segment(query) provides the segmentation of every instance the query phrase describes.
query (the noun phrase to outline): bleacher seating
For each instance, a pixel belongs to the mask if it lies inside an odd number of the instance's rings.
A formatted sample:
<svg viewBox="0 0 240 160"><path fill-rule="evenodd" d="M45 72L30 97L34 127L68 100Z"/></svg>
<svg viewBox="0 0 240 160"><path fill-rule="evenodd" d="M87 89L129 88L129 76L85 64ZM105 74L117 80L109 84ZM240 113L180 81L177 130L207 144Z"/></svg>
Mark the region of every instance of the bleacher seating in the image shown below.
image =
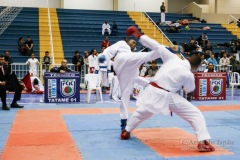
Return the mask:
<svg viewBox="0 0 240 160"><path fill-rule="evenodd" d="M119 11L103 11L93 10L95 11L87 10L57 9L58 16L63 46L65 58L71 61L73 55L75 50L79 50L82 55L85 50L90 52L94 48L99 52L101 52L101 43L104 39L106 37L102 35L102 25L106 19L111 27L114 21L116 21L118 28L118 36L109 36L109 40L111 44L112 44L120 40L123 40L126 35L126 29L130 26L135 24L128 16L127 12ZM140 47L140 45L137 46Z"/></svg>
<svg viewBox="0 0 240 160"><path fill-rule="evenodd" d="M171 41L175 41L179 43L179 44L188 43L190 39L191 35L195 37L195 39L197 38L204 33L207 33L209 41L213 44L213 51L215 52L219 52L223 49L228 50L228 48L226 48L222 47L225 42L229 43L232 39L238 38L234 35L233 35L223 27L219 24L207 23L190 23L190 30L185 30L184 27L181 27L181 33L168 33L167 29L169 29L169 26L159 26L162 31L166 34ZM190 20L194 20L196 18L189 14L182 14L166 13L166 21L170 21L175 22L178 20L186 19ZM160 19L159 13L148 12L148 14L155 22L159 22L159 17ZM202 30L203 26L208 26L212 29L210 30Z"/></svg>
<svg viewBox="0 0 240 160"><path fill-rule="evenodd" d="M14 19L10 25L4 32L0 37L0 52L2 55L6 49L10 52L10 55L15 63L25 63L29 57L20 55L18 49L17 40L18 42L19 37L24 37L25 42L27 40L27 36L30 36L34 43L34 53L36 58L40 57L39 56L39 34L38 13L38 9L36 8L23 8L16 18Z"/></svg>

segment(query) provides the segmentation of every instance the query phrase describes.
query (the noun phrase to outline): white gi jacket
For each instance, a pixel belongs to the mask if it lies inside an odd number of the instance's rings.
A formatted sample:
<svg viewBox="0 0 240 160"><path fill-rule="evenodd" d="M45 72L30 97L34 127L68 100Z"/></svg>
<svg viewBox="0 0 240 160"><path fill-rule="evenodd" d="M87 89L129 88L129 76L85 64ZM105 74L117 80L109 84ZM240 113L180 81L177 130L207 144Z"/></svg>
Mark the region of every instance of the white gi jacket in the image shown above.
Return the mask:
<svg viewBox="0 0 240 160"><path fill-rule="evenodd" d="M96 68L95 69L95 70L99 70L98 60L98 56L93 55L95 56L91 55L88 57L89 64L89 68L92 67Z"/></svg>
<svg viewBox="0 0 240 160"><path fill-rule="evenodd" d="M163 62L163 64L151 81L156 83L159 86L171 92L168 92L162 89L157 88L151 85L149 85L146 89L138 98L137 102L137 106L141 107L145 107L149 112L155 113L168 114L169 112L169 100L173 94L174 94L183 87L186 92L192 92L195 88L195 81L194 76L191 71L191 66L188 60L183 60L178 57L174 54L167 50L165 46L161 45L154 40L150 39L147 41L143 41L141 36L140 41L142 45L152 49L150 50L155 50ZM178 100L181 101L180 97L176 102L176 104Z"/></svg>
<svg viewBox="0 0 240 160"><path fill-rule="evenodd" d="M29 70L30 74L33 74L33 76L38 77L39 77L38 70L38 66L39 62L38 59L34 58L35 59L29 58L26 63L27 64L29 64Z"/></svg>

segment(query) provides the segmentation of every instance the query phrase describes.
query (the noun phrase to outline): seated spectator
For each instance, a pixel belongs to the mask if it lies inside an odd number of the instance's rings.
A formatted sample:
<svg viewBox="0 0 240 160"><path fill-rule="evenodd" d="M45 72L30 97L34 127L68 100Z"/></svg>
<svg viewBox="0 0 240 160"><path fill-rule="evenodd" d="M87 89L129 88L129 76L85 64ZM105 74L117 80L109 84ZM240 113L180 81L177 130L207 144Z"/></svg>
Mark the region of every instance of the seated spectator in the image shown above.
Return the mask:
<svg viewBox="0 0 240 160"><path fill-rule="evenodd" d="M212 51L212 45L213 44L209 43L208 44L204 46L203 50L205 51L210 50L208 51Z"/></svg>
<svg viewBox="0 0 240 160"><path fill-rule="evenodd" d="M190 43L189 45L188 43L188 50L189 52L194 51L196 51L197 47L195 40L191 40Z"/></svg>
<svg viewBox="0 0 240 160"><path fill-rule="evenodd" d="M202 36L202 44L205 48L205 45L207 45L209 41L208 38L207 34L205 32Z"/></svg>
<svg viewBox="0 0 240 160"><path fill-rule="evenodd" d="M139 68L139 76L144 77L146 73L147 70L146 67L145 68L143 63Z"/></svg>
<svg viewBox="0 0 240 160"><path fill-rule="evenodd" d="M118 32L118 27L115 20L114 22L113 20L112 30L112 34L110 35L115 36L117 36Z"/></svg>
<svg viewBox="0 0 240 160"><path fill-rule="evenodd" d="M11 109L7 106L6 99L6 91L13 91L15 92L13 100L11 106L11 108L22 108L24 107L19 105L18 106L17 101L21 100L21 95L22 89L23 89L18 80L14 72L12 73L9 72L9 68L4 65L5 63L4 56L2 55L0 55L0 91L0 95L2 103L2 110L9 110Z"/></svg>
<svg viewBox="0 0 240 160"><path fill-rule="evenodd" d="M227 53L224 53L222 58L220 60L221 69L220 67L221 71L225 71L229 68L227 68L230 63L229 58L227 58Z"/></svg>
<svg viewBox="0 0 240 160"><path fill-rule="evenodd" d="M81 56L79 51L77 50L76 50L72 59L72 64L74 64L74 70L80 73L81 76L82 66L84 64L83 57Z"/></svg>
<svg viewBox="0 0 240 160"><path fill-rule="evenodd" d="M200 72L204 72L205 68L206 70L207 64L208 64L206 58L205 60L205 56L203 53L201 56L201 63L198 68L197 71Z"/></svg>
<svg viewBox="0 0 240 160"><path fill-rule="evenodd" d="M49 52L47 51L45 51L45 55L42 60L42 65L43 75L45 71L46 72L49 72L49 66L52 62L52 60L50 56L49 57Z"/></svg>
<svg viewBox="0 0 240 160"><path fill-rule="evenodd" d="M205 53L205 59L207 59L211 57L212 51L206 50L208 51L205 51L204 55Z"/></svg>
<svg viewBox="0 0 240 160"><path fill-rule="evenodd" d="M150 77L156 76L155 75L158 70L156 61L152 61L151 66L147 71L146 70L145 76Z"/></svg>
<svg viewBox="0 0 240 160"><path fill-rule="evenodd" d="M107 21L105 21L102 26L102 35L110 35L111 33L110 26Z"/></svg>
<svg viewBox="0 0 240 160"><path fill-rule="evenodd" d="M61 62L61 66L59 67L58 68L57 72L60 73L72 72L73 71L69 69L67 65L67 60L65 59L64 58Z"/></svg>
<svg viewBox="0 0 240 160"><path fill-rule="evenodd" d="M33 52L33 42L29 36L27 38L27 42L26 40L25 45L27 55L31 55Z"/></svg>
<svg viewBox="0 0 240 160"><path fill-rule="evenodd" d="M214 64L210 62L209 64L208 62L208 66L207 69L204 70L204 72L216 72L214 68Z"/></svg>
<svg viewBox="0 0 240 160"><path fill-rule="evenodd" d="M25 42L23 37L20 37L18 40L18 49L21 55L25 56L26 54L26 47Z"/></svg>
<svg viewBox="0 0 240 160"><path fill-rule="evenodd" d="M236 72L240 70L240 64L238 60L236 60L236 56L234 55L230 60L230 65L232 65L233 71L234 72Z"/></svg>
<svg viewBox="0 0 240 160"><path fill-rule="evenodd" d="M217 61L216 61L214 53L212 53L210 58L207 59L208 64L211 63L215 66L218 65Z"/></svg>
<svg viewBox="0 0 240 160"><path fill-rule="evenodd" d="M106 36L104 40L103 40L101 44L101 48L104 47L106 47L104 49L108 47L109 45L110 47L110 41L108 40L108 36Z"/></svg>

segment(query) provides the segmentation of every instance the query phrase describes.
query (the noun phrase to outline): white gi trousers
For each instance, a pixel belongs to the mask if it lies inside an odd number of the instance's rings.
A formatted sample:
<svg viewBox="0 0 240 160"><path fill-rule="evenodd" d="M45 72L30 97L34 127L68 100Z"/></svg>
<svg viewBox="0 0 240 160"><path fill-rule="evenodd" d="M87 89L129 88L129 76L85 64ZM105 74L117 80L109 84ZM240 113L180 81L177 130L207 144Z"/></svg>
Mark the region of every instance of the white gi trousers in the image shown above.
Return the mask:
<svg viewBox="0 0 240 160"><path fill-rule="evenodd" d="M114 76L112 79L112 80L110 84L110 93L109 94L112 99L116 101L119 101L121 97L121 92L118 79L117 76Z"/></svg>
<svg viewBox="0 0 240 160"><path fill-rule="evenodd" d="M102 86L107 87L109 86L108 77L108 75L107 71L102 71L100 68L98 75L99 73L100 78L101 76Z"/></svg>
<svg viewBox="0 0 240 160"><path fill-rule="evenodd" d="M169 102L168 100L169 107L168 105L169 110L173 112L188 122L193 128L197 136L198 141L200 141L210 139L210 136L207 129L205 120L200 110L194 106L184 98L174 93L170 93L166 91L162 90L163 92L167 92L164 94L169 94ZM127 124L126 129L128 132L132 132L140 123L149 118L155 113L152 112L148 109L152 106L148 107L144 106L139 106L130 119ZM149 88L147 89L151 89L153 88ZM154 95L149 95L152 96Z"/></svg>
<svg viewBox="0 0 240 160"><path fill-rule="evenodd" d="M163 11L161 14L161 23L165 22L165 13Z"/></svg>
<svg viewBox="0 0 240 160"><path fill-rule="evenodd" d="M117 55L114 60L114 66L116 74L118 78L122 95L121 100L120 111L120 115L121 119L128 119L128 107L130 99L130 95L132 92L133 86L133 82L136 77L138 77L139 71L138 69L140 65L147 61L152 60L157 56L153 54L155 53L153 52L147 52L149 53L143 52L139 52L137 53L122 53Z"/></svg>

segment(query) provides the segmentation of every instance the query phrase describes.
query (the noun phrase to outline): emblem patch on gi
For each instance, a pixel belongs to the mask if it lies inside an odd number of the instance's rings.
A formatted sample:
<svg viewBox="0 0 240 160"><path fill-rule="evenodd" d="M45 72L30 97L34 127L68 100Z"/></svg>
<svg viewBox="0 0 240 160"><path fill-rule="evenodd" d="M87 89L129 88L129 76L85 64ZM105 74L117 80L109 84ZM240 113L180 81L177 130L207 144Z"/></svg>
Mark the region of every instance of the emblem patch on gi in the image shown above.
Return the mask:
<svg viewBox="0 0 240 160"><path fill-rule="evenodd" d="M207 94L207 79L200 79L199 90L199 95L202 96L206 96Z"/></svg>
<svg viewBox="0 0 240 160"><path fill-rule="evenodd" d="M217 96L221 94L222 92L223 84L222 79L216 79L218 78L214 79L210 79L210 92L213 96Z"/></svg>
<svg viewBox="0 0 240 160"><path fill-rule="evenodd" d="M75 79L60 79L61 96L62 95L64 97L70 97L74 95L76 91L76 83Z"/></svg>

